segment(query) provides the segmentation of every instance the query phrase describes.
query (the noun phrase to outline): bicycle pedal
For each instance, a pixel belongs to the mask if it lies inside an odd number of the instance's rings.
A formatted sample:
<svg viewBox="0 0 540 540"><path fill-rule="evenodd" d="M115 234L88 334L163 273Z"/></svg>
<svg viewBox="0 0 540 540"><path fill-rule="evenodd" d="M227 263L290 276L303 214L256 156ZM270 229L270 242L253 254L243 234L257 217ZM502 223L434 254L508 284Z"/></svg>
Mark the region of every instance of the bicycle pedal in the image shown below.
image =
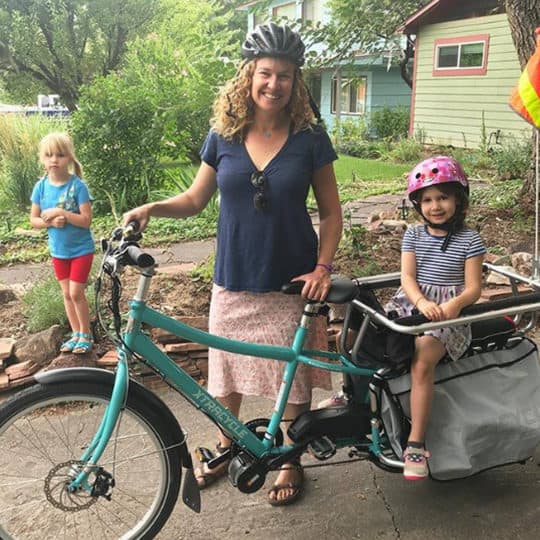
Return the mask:
<svg viewBox="0 0 540 540"><path fill-rule="evenodd" d="M202 463L206 463L210 461L215 458L215 456L213 452L207 448L203 447L198 447L194 450L194 454L198 461Z"/></svg>
<svg viewBox="0 0 540 540"><path fill-rule="evenodd" d="M308 445L308 450L312 456L319 460L324 460L328 459L333 456L336 452L336 446L328 437L324 436L314 440Z"/></svg>

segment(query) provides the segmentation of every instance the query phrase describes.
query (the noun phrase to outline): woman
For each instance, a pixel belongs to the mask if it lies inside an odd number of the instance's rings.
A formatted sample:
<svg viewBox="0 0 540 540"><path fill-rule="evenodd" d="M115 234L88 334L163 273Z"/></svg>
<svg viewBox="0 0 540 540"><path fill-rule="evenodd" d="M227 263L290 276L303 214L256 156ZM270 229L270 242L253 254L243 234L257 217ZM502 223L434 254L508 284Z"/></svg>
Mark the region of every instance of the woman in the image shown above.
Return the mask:
<svg viewBox="0 0 540 540"><path fill-rule="evenodd" d="M210 332L231 338L279 345L290 344L303 306L301 298L280 293L281 285L291 280L303 280L302 298L316 300L324 299L329 289L332 263L341 236L342 220L333 163L337 157L324 130L314 124L315 118L300 68L304 61L304 46L298 34L287 27L271 24L255 27L242 46L244 60L233 79L224 86L215 102L211 129L201 151L202 162L193 184L185 193L160 202L147 204L126 213L125 222L135 219L144 227L150 217L185 217L200 213L218 188L220 193L220 211L217 236L217 250L209 322ZM243 395L259 395L275 399L281 382L283 366L280 362L266 361L210 349L208 391L233 413L238 416ZM284 417L292 419L310 408L312 387L331 388L330 373L302 366L298 370ZM289 504L298 498L302 490L303 472L299 462L284 465L267 497L272 505ZM227 472L226 462L210 471L204 464L195 473L202 489ZM314 191L320 219L319 240L314 230L305 204L310 186ZM324 348L326 341L325 320L320 320L312 325L309 348ZM219 432L218 454L228 449L231 440Z"/></svg>

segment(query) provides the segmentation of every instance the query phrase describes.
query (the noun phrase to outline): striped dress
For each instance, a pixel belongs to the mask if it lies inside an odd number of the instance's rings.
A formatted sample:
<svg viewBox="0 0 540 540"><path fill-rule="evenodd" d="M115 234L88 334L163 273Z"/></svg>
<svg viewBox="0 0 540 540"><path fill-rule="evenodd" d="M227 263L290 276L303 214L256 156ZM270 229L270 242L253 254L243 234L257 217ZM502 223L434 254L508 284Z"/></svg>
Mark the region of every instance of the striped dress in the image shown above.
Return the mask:
<svg viewBox="0 0 540 540"><path fill-rule="evenodd" d="M440 250L446 236L434 236L429 233L426 225L418 225L407 229L404 235L402 243L402 252L414 252L416 259L416 277L420 290L425 297L439 304L443 303L459 295L464 289L464 277L465 261L469 258L485 254L486 249L479 234L471 229L465 228L453 234L445 252ZM426 335L431 335L441 340L452 360L457 360L466 352L471 340L471 332L469 324L457 327L437 329L425 332ZM387 312L394 311L400 316L410 315L415 308L401 286L385 307Z"/></svg>

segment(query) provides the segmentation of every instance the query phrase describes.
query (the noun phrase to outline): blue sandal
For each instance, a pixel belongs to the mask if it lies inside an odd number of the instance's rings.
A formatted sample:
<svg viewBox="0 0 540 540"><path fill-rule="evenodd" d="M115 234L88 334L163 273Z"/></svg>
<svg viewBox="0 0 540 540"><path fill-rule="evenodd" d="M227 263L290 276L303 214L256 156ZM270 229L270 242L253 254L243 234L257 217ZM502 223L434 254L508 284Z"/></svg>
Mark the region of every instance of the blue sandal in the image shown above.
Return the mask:
<svg viewBox="0 0 540 540"><path fill-rule="evenodd" d="M78 332L78 340L76 344L72 350L73 354L84 354L88 353L91 349L93 344L92 342L92 338L91 334L84 333Z"/></svg>
<svg viewBox="0 0 540 540"><path fill-rule="evenodd" d="M64 353L68 353L73 351L75 347L77 347L79 341L78 337L79 339L80 334L77 332L72 332L71 337L71 338L62 344L60 348L60 352Z"/></svg>

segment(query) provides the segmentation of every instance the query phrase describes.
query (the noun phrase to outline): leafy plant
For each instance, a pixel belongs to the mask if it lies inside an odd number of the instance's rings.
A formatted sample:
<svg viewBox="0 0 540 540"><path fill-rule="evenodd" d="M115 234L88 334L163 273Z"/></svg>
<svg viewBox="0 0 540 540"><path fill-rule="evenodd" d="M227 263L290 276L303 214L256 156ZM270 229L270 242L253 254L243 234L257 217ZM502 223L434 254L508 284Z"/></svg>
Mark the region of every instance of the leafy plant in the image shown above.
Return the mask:
<svg viewBox="0 0 540 540"><path fill-rule="evenodd" d="M65 130L67 126L65 120L60 120L38 115L27 116L17 115L0 115L0 197L5 205L14 206L21 210L27 209L30 203L30 196L34 185L43 173L43 168L38 159L38 148L39 142L43 136L52 131Z"/></svg>
<svg viewBox="0 0 540 540"><path fill-rule="evenodd" d="M348 210L344 215L345 226L343 232L343 246L351 255L353 259L359 260L363 255L366 250L366 237L367 231L365 227L360 224L354 224L352 221L352 213Z"/></svg>
<svg viewBox="0 0 540 540"><path fill-rule="evenodd" d="M531 144L530 140L521 140L512 138L508 138L500 147L493 150L491 154L491 160L496 171L497 175L500 179L511 180L511 179L524 178L530 165L531 155Z"/></svg>
<svg viewBox="0 0 540 540"><path fill-rule="evenodd" d="M38 332L56 324L63 326L67 326L68 322L64 307L63 298L60 288L56 279L51 274L51 276L37 283L23 296L24 314L28 319L27 327L30 332Z"/></svg>
<svg viewBox="0 0 540 540"><path fill-rule="evenodd" d="M199 282L202 284L208 284L212 283L213 279L214 266L215 262L215 254L212 254L202 263L198 265L192 270L188 272L188 276L194 281Z"/></svg>
<svg viewBox="0 0 540 540"><path fill-rule="evenodd" d="M74 116L74 130L80 150L80 157L87 170L87 177L94 195L98 197L97 210L104 211L111 207L116 214L147 201L152 193L163 188L168 181L163 162L197 162L199 149L207 131L216 88L232 74L234 65L222 59L233 55L232 42L237 43L237 38L227 27L231 14L216 15L216 4L210 0L195 3L185 1L168 3L172 14L159 30L131 44L121 71L97 80L82 92L78 111Z"/></svg>
<svg viewBox="0 0 540 540"><path fill-rule="evenodd" d="M414 138L403 137L393 146L388 154L391 159L401 163L416 162L422 157L423 146Z"/></svg>
<svg viewBox="0 0 540 540"><path fill-rule="evenodd" d="M383 108L373 111L370 120L370 124L379 138L387 138L396 140L407 137L409 126L410 113L408 108L401 106L391 108L385 105Z"/></svg>

